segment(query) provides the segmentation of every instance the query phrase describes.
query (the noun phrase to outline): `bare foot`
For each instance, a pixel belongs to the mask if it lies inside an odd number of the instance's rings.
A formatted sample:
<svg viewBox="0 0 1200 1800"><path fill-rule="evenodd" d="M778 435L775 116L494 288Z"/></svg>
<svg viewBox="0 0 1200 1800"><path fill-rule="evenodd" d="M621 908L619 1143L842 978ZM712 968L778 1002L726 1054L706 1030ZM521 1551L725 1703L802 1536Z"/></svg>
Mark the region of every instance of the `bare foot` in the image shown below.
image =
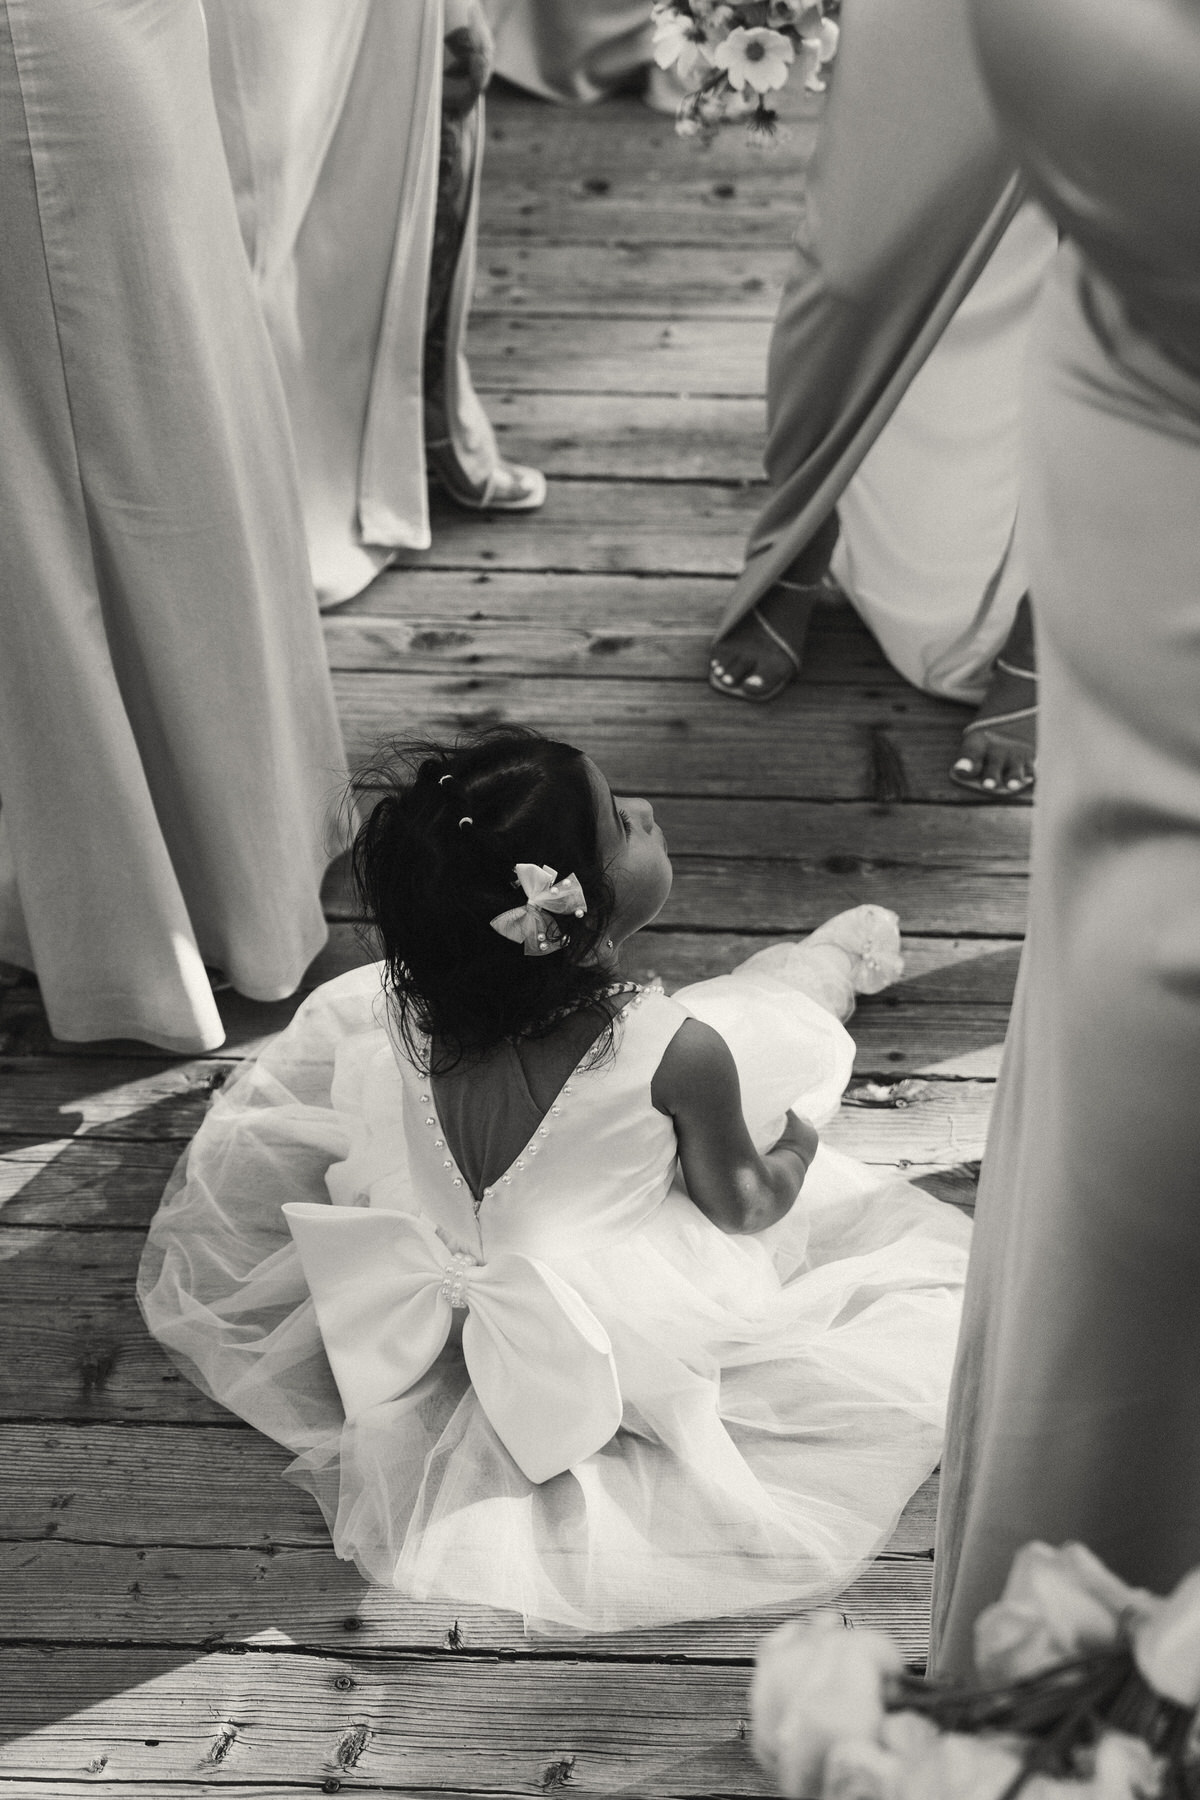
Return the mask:
<svg viewBox="0 0 1200 1800"><path fill-rule="evenodd" d="M992 798L1010 798L1030 795L1035 781L1037 737L1037 689L1032 615L1028 595L1020 602L1009 637L994 664L988 689L975 720L963 732L962 753L949 772L956 784Z"/></svg>

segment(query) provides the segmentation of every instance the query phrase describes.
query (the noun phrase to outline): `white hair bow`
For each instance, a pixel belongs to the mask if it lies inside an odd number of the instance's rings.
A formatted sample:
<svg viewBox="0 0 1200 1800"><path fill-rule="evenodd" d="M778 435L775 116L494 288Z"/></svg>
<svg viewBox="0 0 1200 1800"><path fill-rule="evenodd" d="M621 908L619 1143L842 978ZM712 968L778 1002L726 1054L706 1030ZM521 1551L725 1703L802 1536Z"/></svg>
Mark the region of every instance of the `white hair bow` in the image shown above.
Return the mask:
<svg viewBox="0 0 1200 1800"><path fill-rule="evenodd" d="M585 916L586 902L580 883L572 873L557 881L553 867L517 862L514 872L526 896L525 904L497 915L490 920L491 927L509 940L523 944L525 956L547 956L562 947L562 933L549 915L571 913L579 919Z"/></svg>
<svg viewBox="0 0 1200 1800"><path fill-rule="evenodd" d="M411 1389L434 1363L448 1338L455 1308L467 1309L461 1337L464 1359L478 1402L514 1461L532 1483L542 1483L590 1456L610 1440L621 1422L622 1402L608 1334L576 1290L542 1262L517 1252L503 1252L484 1264L450 1250L426 1220L396 1211L292 1202L282 1208L298 1249L325 1348L348 1420Z"/></svg>

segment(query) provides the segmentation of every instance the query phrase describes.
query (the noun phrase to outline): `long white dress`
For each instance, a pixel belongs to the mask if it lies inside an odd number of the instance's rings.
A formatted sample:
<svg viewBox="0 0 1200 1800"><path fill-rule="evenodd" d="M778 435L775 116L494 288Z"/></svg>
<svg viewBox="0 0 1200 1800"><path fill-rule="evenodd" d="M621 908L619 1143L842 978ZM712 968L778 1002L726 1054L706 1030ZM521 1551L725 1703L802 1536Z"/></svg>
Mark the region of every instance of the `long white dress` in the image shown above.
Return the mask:
<svg viewBox="0 0 1200 1800"><path fill-rule="evenodd" d="M322 605L337 604L363 589L397 552L427 548L431 541L426 472L426 429L432 422L428 388L438 383L435 430L445 437L466 486L483 485L500 460L493 430L472 385L464 349L474 278L474 248L483 134L482 100L458 123L453 159L461 169L461 222L438 256L452 264L439 329L438 367L427 356L427 314L439 224L439 157L443 154L443 4L433 0L207 0L213 83L242 229L287 398L297 456L313 576Z"/></svg>
<svg viewBox="0 0 1200 1800"><path fill-rule="evenodd" d="M679 1184L674 1127L650 1102L650 1084L666 1047L689 1013L705 1017L726 1035L740 1066L748 1121L760 1145L777 1138L788 1103L822 1121L835 1111L853 1061L853 1043L831 1011L809 996L845 984L843 941L886 945L893 918L871 907L846 916L805 947L779 946L674 998L650 991L620 1018L615 1058L599 1068L576 1070L514 1164L476 1203L447 1145L427 1078L398 1050L387 1027L377 968L357 970L313 994L286 1032L213 1105L152 1226L139 1284L149 1327L196 1383L296 1454L288 1475L317 1495L339 1555L412 1597L448 1596L521 1612L534 1629L597 1632L832 1597L874 1556L939 1454L970 1227L956 1210L822 1147L791 1215L758 1237L724 1235L695 1208Z"/></svg>
<svg viewBox="0 0 1200 1800"><path fill-rule="evenodd" d="M65 1039L136 1037L178 1052L215 1047L224 1036L205 965L257 1000L291 994L327 936L319 892L346 767L311 582L284 401L243 251L214 108L199 0L0 0L0 601L0 957L37 971L52 1029Z"/></svg>

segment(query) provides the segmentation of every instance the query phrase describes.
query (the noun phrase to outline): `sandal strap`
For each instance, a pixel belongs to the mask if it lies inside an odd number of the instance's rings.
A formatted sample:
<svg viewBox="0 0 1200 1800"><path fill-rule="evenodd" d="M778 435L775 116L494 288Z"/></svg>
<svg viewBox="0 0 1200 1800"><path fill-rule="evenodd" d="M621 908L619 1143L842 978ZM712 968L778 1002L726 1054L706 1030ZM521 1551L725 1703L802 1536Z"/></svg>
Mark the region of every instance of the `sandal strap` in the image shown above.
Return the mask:
<svg viewBox="0 0 1200 1800"><path fill-rule="evenodd" d="M964 728L964 736L970 732L982 730L1036 716L1039 709L1037 705L984 718L977 718Z"/></svg>
<svg viewBox="0 0 1200 1800"><path fill-rule="evenodd" d="M779 632L775 630L756 605L750 609L752 615L762 629L791 662L794 672L799 673L801 666L800 658Z"/></svg>
<svg viewBox="0 0 1200 1800"><path fill-rule="evenodd" d="M1036 682L1038 678L1036 671L1023 669L1011 664L1001 656L997 656L994 660L995 667L1012 676Z"/></svg>

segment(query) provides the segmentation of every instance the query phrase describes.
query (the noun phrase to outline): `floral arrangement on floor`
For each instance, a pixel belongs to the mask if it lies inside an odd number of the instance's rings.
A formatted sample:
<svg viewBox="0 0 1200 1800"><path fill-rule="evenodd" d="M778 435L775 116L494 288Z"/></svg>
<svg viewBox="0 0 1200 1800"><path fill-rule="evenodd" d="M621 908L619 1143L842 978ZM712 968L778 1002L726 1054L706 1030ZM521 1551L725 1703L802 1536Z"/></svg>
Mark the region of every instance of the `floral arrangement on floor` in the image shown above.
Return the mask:
<svg viewBox="0 0 1200 1800"><path fill-rule="evenodd" d="M767 99L797 74L808 91L824 91L823 69L832 59L837 48L836 0L655 0L653 57L661 69L674 70L686 93L678 108L676 130L682 135L709 140L721 124L733 119L745 119L751 136L770 141L778 132L778 115Z"/></svg>
<svg viewBox="0 0 1200 1800"><path fill-rule="evenodd" d="M1017 1554L1002 1598L982 1613L975 1625L976 1686L939 1683L907 1672L898 1646L884 1632L845 1629L835 1617L793 1621L766 1639L760 1650L752 1691L753 1744L757 1758L791 1800L1065 1800L1196 1800L1200 1797L1200 1569L1187 1576L1166 1599L1129 1587L1079 1543L1057 1548L1032 1542Z"/></svg>

